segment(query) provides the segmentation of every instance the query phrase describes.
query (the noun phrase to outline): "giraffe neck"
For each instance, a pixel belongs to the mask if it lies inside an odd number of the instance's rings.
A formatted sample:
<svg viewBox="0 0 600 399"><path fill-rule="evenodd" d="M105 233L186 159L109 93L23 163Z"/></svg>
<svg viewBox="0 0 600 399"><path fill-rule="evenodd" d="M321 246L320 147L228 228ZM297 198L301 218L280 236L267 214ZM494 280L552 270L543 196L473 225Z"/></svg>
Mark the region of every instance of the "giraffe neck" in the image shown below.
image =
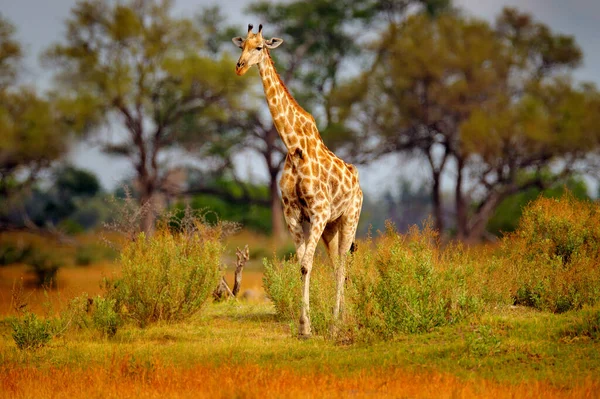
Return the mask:
<svg viewBox="0 0 600 399"><path fill-rule="evenodd" d="M294 150L299 147L305 149L306 143L315 140L322 143L321 138L315 123L314 118L299 105L292 96L284 84L276 70L272 59L267 51L266 57L258 65L268 105L276 128L288 151Z"/></svg>

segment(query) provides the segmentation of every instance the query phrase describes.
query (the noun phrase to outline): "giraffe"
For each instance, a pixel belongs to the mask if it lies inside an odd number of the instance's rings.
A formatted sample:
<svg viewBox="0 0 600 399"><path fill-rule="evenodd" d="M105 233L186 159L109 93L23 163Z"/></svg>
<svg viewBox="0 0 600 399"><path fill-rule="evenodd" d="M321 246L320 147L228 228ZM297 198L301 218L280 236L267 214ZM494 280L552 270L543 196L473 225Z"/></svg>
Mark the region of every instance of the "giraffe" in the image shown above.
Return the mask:
<svg viewBox="0 0 600 399"><path fill-rule="evenodd" d="M247 38L237 37L231 40L243 51L236 65L236 75L243 75L254 65L258 66L268 105L276 128L287 150L284 165L279 183L282 199L285 221L295 243L297 258L300 264L302 287L301 313L299 323L299 338L309 338L311 334L309 311L310 305L309 294L310 278L316 246L322 238L330 258L336 270L336 299L333 311L334 319L339 319L346 272L346 256L353 247L363 199L356 167L343 161L327 148L320 135L313 117L298 104L289 92L276 71L269 51L279 46L284 40L277 38L265 40L262 35L262 24L255 35L252 30L253 26L249 23ZM306 237L304 232L303 222L308 222L310 227Z"/></svg>

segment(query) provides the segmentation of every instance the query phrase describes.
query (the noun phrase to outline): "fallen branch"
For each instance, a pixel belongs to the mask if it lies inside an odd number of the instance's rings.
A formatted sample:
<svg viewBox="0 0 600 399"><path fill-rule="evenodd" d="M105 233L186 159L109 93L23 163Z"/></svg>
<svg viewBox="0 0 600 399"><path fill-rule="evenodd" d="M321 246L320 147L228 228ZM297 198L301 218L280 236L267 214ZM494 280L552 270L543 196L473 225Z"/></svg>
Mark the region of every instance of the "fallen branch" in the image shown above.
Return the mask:
<svg viewBox="0 0 600 399"><path fill-rule="evenodd" d="M234 286L232 291L223 276L217 287L213 292L213 296L215 300L221 300L227 297L232 298L236 298L240 290L242 281L242 277L243 269L246 263L249 259L249 249L247 244L242 251L236 247L236 254L237 258L236 265L236 269L234 275Z"/></svg>

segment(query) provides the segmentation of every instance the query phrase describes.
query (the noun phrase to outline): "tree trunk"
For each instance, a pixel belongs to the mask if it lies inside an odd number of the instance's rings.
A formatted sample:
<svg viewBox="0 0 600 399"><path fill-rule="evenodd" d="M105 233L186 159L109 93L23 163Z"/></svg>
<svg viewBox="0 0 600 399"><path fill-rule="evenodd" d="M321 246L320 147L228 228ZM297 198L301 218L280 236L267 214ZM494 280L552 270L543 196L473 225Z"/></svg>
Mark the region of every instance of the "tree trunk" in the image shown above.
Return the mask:
<svg viewBox="0 0 600 399"><path fill-rule="evenodd" d="M147 237L151 236L154 233L156 216L154 200L154 192L153 185L149 182L141 182L140 193L140 200L141 214L140 227L141 231L145 233Z"/></svg>
<svg viewBox="0 0 600 399"><path fill-rule="evenodd" d="M434 171L432 175L433 177L432 197L433 213L435 228L439 233L440 235L443 233L444 227L443 214L441 198L441 174Z"/></svg>
<svg viewBox="0 0 600 399"><path fill-rule="evenodd" d="M282 206L279 195L279 191L277 177L281 167L281 163L276 157L278 153L276 143L279 136L274 124L272 124L269 130L265 131L265 139L266 149L263 153L268 170L270 179L269 184L269 197L271 212L271 216L272 236L278 241L284 240L285 235L285 230Z"/></svg>
<svg viewBox="0 0 600 399"><path fill-rule="evenodd" d="M484 235L488 220L489 220L500 201L497 195L492 194L479 208L471 220L471 224L463 240L468 243L476 243L480 241Z"/></svg>
<svg viewBox="0 0 600 399"><path fill-rule="evenodd" d="M270 199L272 231L273 237L277 240L283 240L285 232L284 229L284 224L282 206L281 201L279 195L277 180L277 171L271 171L270 175Z"/></svg>
<svg viewBox="0 0 600 399"><path fill-rule="evenodd" d="M463 194L462 190L464 161L461 157L457 156L457 176L455 194L456 223L457 235L457 239L462 240L466 239L467 233L467 208Z"/></svg>

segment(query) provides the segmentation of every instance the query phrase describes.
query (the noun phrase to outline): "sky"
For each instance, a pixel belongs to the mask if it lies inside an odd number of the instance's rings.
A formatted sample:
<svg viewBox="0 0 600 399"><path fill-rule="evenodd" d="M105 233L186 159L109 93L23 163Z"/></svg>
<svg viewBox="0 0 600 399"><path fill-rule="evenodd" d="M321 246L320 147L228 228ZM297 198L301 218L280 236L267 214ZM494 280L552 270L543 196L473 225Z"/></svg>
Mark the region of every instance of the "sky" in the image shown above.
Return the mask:
<svg viewBox="0 0 600 399"><path fill-rule="evenodd" d="M600 86L600 0L454 0L454 4L464 10L467 15L492 21L506 5L532 13L536 19L548 25L556 32L573 35L584 52L584 63L574 74L575 79L582 81L591 81ZM26 55L24 68L21 72L22 83L38 86L42 91L50 86L51 73L43 69L39 62L39 54L51 44L61 40L64 35L64 22L76 0L0 0L0 13L17 26L16 38L23 44ZM106 156L92 143L85 143L76 146L71 150L70 159L77 166L91 170L97 174L105 188L112 189L121 182L131 168L127 161ZM381 188L390 186L390 182L397 182L403 172L409 170L404 177L415 179L425 179L428 175L427 171L400 157L390 157L365 167L359 167L362 185L367 193L376 194ZM231 24L239 24L241 33L245 33L245 26L249 23L257 24L262 21L253 21L251 16L245 15L244 10L253 0L176 0L175 15L192 15L203 7L219 4ZM237 161L238 169L241 175L258 181L266 180L266 171L252 166L259 160L248 154L241 154Z"/></svg>

